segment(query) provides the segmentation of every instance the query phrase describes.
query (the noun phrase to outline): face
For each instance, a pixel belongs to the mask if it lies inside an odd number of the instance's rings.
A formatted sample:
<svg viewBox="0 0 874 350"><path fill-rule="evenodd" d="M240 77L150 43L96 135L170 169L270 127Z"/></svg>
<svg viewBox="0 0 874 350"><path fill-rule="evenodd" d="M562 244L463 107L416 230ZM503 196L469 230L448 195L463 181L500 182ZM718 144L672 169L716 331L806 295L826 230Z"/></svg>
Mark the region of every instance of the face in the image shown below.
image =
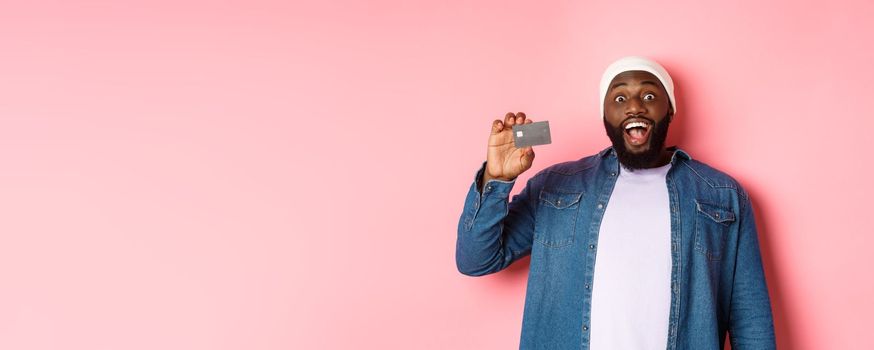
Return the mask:
<svg viewBox="0 0 874 350"><path fill-rule="evenodd" d="M664 145L668 128L673 112L668 94L662 84L653 74L643 71L628 71L619 74L612 80L604 101L605 127L621 163L632 170L657 166L664 155Z"/></svg>

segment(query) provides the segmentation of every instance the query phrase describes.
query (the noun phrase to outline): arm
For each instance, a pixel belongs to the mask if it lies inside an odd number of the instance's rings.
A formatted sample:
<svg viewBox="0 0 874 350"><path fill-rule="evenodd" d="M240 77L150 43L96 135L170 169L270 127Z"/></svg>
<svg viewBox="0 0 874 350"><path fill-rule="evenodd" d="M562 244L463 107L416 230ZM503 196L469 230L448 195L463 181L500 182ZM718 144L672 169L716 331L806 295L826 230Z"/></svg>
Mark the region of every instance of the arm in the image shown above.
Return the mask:
<svg viewBox="0 0 874 350"><path fill-rule="evenodd" d="M752 207L748 196L745 191L741 191L741 203L736 261L729 316L729 332L732 349L742 350L747 349L775 349L776 345L770 300L764 274L758 240L758 235Z"/></svg>
<svg viewBox="0 0 874 350"><path fill-rule="evenodd" d="M508 195L515 182L492 179L482 185L482 192L477 190L481 187L478 183L482 177L485 167L485 163L478 173L468 192L458 226L456 252L456 262L458 270L463 274L471 276L481 276L501 271L515 261L530 253L534 231L534 219L535 205L531 179L521 193L513 198L512 202L508 201Z"/></svg>

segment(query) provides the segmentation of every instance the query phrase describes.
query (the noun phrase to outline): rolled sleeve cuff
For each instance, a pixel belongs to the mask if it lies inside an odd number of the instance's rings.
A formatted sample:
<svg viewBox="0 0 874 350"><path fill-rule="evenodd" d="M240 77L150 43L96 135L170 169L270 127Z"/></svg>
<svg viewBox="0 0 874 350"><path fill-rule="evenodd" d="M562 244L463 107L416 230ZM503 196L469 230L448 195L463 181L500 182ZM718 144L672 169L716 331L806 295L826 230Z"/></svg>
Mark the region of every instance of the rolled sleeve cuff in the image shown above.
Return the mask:
<svg viewBox="0 0 874 350"><path fill-rule="evenodd" d="M477 189L482 188L482 192L477 192L480 196L495 195L509 195L512 188L515 183L515 179L507 181L496 179L489 179L484 186L480 186L487 162L484 162L477 173L476 173L474 181L474 188Z"/></svg>
<svg viewBox="0 0 874 350"><path fill-rule="evenodd" d="M477 172L474 180L468 192L465 202L462 219L464 231L469 231L474 224L475 218L479 215L481 210L486 206L486 214L491 215L495 213L495 208L501 207L505 207L511 190L515 183L515 179L510 181L506 181L495 179L490 179L482 188L482 192L479 191L482 176L485 170L486 162L483 162L483 164ZM505 203L502 205L496 205L496 204Z"/></svg>

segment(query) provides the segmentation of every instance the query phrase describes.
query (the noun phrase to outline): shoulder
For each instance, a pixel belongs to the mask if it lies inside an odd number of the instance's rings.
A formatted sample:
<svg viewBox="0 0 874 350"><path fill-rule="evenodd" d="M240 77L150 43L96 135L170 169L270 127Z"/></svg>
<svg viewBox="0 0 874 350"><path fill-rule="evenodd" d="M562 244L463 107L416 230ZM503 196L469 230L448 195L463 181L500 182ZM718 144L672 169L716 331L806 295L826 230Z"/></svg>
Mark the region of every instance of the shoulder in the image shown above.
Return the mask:
<svg viewBox="0 0 874 350"><path fill-rule="evenodd" d="M693 159L685 159L678 165L687 169L692 179L701 183L714 189L723 189L734 190L743 197L746 197L746 192L740 183L733 177L727 173L699 160Z"/></svg>

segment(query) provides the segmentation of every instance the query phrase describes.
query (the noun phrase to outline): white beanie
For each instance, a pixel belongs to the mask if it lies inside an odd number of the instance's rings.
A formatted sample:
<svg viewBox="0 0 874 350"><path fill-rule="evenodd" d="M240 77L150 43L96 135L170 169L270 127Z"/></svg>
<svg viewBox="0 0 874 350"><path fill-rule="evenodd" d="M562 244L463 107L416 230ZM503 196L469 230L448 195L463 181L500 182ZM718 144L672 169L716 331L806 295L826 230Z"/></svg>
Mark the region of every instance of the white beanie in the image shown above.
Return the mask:
<svg viewBox="0 0 874 350"><path fill-rule="evenodd" d="M666 70L658 63L645 57L635 56L628 56L620 59L609 65L603 74L600 84L600 107L602 120L604 117L604 101L611 82L618 74L628 71L645 71L650 73L657 77L664 87L667 93L675 114L677 110L674 94L674 87L672 79Z"/></svg>

